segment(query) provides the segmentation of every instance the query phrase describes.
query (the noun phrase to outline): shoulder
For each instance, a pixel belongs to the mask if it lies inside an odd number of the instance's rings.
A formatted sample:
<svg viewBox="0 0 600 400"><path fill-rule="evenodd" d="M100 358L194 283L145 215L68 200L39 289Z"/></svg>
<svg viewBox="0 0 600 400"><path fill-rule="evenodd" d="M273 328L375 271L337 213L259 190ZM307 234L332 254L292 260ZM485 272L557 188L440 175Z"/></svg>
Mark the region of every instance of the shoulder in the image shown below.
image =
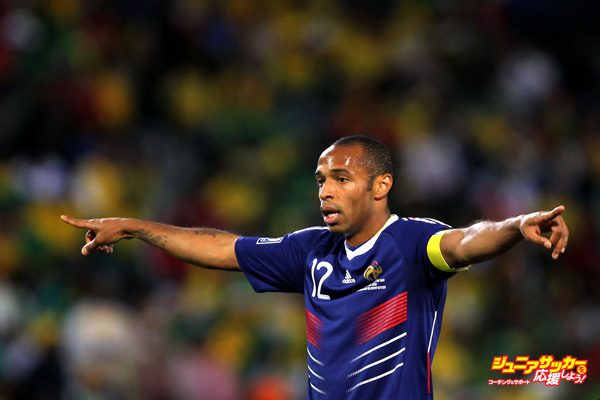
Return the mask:
<svg viewBox="0 0 600 400"><path fill-rule="evenodd" d="M317 248L326 247L328 248L334 245L336 239L339 235L332 234L327 227L313 226L292 232L286 235L287 239L294 243L294 245L299 247L305 252L309 252Z"/></svg>
<svg viewBox="0 0 600 400"><path fill-rule="evenodd" d="M397 239L400 239L404 242L414 240L420 240L429 238L432 235L440 231L451 229L453 228L449 225L436 219L424 217L399 217L397 221L389 226L388 232Z"/></svg>
<svg viewBox="0 0 600 400"><path fill-rule="evenodd" d="M318 241L332 237L333 235L327 227L317 226L312 226L314 227L309 227L292 232L287 235L291 239L301 242L309 242L313 243Z"/></svg>
<svg viewBox="0 0 600 400"><path fill-rule="evenodd" d="M443 222L433 218L425 217L401 217L398 222L399 227L403 229L422 230L429 230L433 228L438 228L451 229L451 226Z"/></svg>
<svg viewBox="0 0 600 400"><path fill-rule="evenodd" d="M290 245L294 246L298 245L305 246L309 246L313 245L317 242L325 240L333 236L328 228L315 226L302 229L289 233L279 237L247 236L239 237L244 241L249 241L257 245Z"/></svg>

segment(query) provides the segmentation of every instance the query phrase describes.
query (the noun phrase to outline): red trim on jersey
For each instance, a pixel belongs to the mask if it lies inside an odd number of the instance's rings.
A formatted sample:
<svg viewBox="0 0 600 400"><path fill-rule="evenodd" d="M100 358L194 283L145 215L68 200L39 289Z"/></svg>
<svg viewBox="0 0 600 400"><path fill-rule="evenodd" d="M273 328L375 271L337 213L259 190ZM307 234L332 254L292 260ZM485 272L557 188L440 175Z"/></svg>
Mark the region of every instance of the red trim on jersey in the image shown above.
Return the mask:
<svg viewBox="0 0 600 400"><path fill-rule="evenodd" d="M357 337L359 344L365 343L381 333L406 321L407 319L407 292L403 292L395 297L364 313L358 318Z"/></svg>
<svg viewBox="0 0 600 400"><path fill-rule="evenodd" d="M428 351L427 356L427 384L428 394L431 394L431 369L430 354Z"/></svg>
<svg viewBox="0 0 600 400"><path fill-rule="evenodd" d="M311 313L307 310L305 310L306 318L306 326L307 340L316 347L319 348L320 336L320 328L322 323L315 315Z"/></svg>

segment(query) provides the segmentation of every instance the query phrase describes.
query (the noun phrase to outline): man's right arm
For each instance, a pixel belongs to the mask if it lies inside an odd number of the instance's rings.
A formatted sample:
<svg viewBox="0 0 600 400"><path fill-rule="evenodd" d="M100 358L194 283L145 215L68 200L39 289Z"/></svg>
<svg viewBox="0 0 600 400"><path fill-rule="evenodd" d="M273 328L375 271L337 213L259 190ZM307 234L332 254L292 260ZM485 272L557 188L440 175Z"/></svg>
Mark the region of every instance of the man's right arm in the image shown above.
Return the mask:
<svg viewBox="0 0 600 400"><path fill-rule="evenodd" d="M78 228L88 229L85 237L86 243L82 248L81 252L84 256L94 252L110 253L114 243L127 238L137 238L166 251L172 255L188 263L211 269L240 270L235 251L235 243L238 236L229 232L208 228L185 228L148 221L127 218L75 219L62 215L61 219L66 223Z"/></svg>

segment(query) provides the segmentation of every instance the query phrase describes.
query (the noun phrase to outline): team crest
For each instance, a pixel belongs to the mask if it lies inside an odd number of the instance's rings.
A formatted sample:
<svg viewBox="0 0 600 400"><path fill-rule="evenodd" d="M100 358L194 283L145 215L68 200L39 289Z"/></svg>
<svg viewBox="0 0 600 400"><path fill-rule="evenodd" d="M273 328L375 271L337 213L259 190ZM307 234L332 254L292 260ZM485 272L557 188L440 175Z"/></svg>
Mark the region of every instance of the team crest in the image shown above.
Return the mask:
<svg viewBox="0 0 600 400"><path fill-rule="evenodd" d="M367 267L363 274L364 278L369 281L373 281L377 280L379 276L382 272L382 268L375 259L372 264Z"/></svg>

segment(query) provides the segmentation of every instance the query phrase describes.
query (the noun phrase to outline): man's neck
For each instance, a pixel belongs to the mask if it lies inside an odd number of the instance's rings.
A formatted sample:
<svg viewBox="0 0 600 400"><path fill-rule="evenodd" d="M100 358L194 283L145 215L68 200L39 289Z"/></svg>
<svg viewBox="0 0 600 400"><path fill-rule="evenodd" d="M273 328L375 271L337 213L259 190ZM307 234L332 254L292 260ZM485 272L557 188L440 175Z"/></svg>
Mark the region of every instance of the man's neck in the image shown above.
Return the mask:
<svg viewBox="0 0 600 400"><path fill-rule="evenodd" d="M388 209L385 212L379 213L372 218L366 225L365 229L350 237L346 237L346 242L349 246L353 247L357 247L371 239L375 234L377 234L386 223L389 219L391 215Z"/></svg>

